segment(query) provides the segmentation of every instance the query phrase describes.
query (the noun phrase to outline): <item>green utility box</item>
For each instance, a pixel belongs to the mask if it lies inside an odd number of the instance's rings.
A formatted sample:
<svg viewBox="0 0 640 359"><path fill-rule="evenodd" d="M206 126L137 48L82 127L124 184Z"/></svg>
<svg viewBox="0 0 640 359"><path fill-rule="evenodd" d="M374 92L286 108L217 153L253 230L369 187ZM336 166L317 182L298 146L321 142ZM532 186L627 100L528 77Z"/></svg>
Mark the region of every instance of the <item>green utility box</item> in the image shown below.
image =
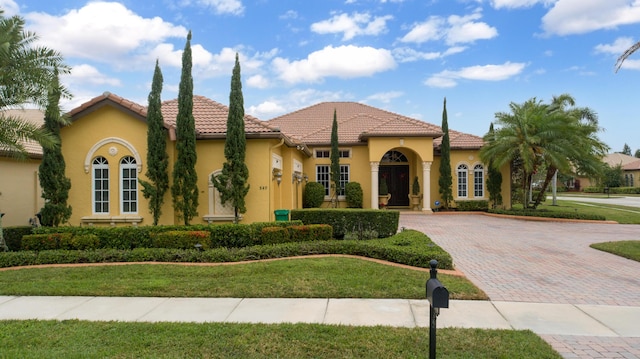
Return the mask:
<svg viewBox="0 0 640 359"><path fill-rule="evenodd" d="M278 209L274 211L276 221L289 221L289 210L285 209Z"/></svg>

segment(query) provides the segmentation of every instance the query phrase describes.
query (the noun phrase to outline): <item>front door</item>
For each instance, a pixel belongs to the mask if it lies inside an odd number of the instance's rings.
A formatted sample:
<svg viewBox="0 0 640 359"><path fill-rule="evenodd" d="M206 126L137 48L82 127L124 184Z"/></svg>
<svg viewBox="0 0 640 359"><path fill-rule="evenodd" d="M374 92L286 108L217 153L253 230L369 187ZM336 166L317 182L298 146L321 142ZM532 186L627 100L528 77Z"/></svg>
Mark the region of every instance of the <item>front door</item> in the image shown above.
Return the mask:
<svg viewBox="0 0 640 359"><path fill-rule="evenodd" d="M388 206L397 207L405 207L409 206L409 165L382 165L379 169L380 176L386 178L389 191L391 193L391 197L388 203Z"/></svg>

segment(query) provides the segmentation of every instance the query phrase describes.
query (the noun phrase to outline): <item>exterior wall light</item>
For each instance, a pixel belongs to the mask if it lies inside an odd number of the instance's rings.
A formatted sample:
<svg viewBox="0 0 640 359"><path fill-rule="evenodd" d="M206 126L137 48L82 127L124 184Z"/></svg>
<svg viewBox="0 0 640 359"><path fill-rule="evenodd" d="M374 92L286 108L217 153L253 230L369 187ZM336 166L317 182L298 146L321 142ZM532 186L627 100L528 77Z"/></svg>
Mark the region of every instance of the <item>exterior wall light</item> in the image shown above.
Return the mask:
<svg viewBox="0 0 640 359"><path fill-rule="evenodd" d="M272 172L273 177L274 181L275 179L277 183L279 186L282 181L282 172L280 169L274 168Z"/></svg>

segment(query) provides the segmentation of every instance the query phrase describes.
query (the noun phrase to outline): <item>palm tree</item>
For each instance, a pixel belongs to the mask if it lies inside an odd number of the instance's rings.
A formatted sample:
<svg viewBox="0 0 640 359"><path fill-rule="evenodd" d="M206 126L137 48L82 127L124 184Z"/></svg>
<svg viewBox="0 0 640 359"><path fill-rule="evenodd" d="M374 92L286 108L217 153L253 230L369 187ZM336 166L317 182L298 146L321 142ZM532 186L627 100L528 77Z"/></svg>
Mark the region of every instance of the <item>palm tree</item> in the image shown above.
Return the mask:
<svg viewBox="0 0 640 359"><path fill-rule="evenodd" d="M623 62L630 56L640 48L640 42L637 42L634 44L625 51L617 60L615 67L615 72L619 72L618 71L622 66Z"/></svg>
<svg viewBox="0 0 640 359"><path fill-rule="evenodd" d="M494 167L499 168L514 161L518 163L523 173L523 204L525 208L529 207L527 192L530 190L533 175L540 170L545 170L546 174L542 189L532 206L535 208L542 200L546 189L556 171L567 173L578 171L585 173L594 173L600 170L601 158L609 148L595 136L599 130L596 114L591 109L583 107L575 107L575 100L570 95L564 94L553 98L550 104L546 104L534 98L522 104L510 103L511 113L500 112L496 114L496 124L499 128L495 132L484 136L485 145L480 152L480 158L486 163L491 163Z"/></svg>
<svg viewBox="0 0 640 359"><path fill-rule="evenodd" d="M21 158L27 157L27 153L21 142L25 140L35 140L45 147L55 146L55 139L42 129L19 118L6 115L5 110L21 107L30 104L44 110L47 106L49 89L56 83L57 73L68 73L71 69L64 64L61 54L51 49L40 46L33 46L37 38L36 34L24 30L25 20L19 16L3 17L4 11L0 8L0 151ZM61 96L70 98L68 90L60 85Z"/></svg>

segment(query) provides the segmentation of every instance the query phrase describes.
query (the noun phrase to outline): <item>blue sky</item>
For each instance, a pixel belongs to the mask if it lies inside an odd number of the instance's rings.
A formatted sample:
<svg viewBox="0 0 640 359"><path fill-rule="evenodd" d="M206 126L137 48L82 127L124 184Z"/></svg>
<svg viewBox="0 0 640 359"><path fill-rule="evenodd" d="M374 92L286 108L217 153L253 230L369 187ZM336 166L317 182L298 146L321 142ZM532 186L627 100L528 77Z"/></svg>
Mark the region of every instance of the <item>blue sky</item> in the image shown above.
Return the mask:
<svg viewBox="0 0 640 359"><path fill-rule="evenodd" d="M19 14L27 20L27 28L38 33L41 43L60 51L74 70L62 80L76 97L62 105L68 110L107 90L146 106L155 60L159 59L164 76L163 100L177 97L182 52L188 30L192 30L194 92L228 105L230 81L235 53L240 53L245 111L264 120L322 101L357 101L440 125L443 100L446 96L450 128L483 136L497 112L508 111L510 101L520 103L534 97L548 102L554 94L570 93L580 106L589 106L599 114L602 131L599 137L615 151L620 151L626 142L634 153L640 146L640 121L637 115L637 99L640 95L640 52L628 60L618 73L613 72L617 57L640 38L640 0L198 0L95 1L77 0L0 0L6 15Z"/></svg>

